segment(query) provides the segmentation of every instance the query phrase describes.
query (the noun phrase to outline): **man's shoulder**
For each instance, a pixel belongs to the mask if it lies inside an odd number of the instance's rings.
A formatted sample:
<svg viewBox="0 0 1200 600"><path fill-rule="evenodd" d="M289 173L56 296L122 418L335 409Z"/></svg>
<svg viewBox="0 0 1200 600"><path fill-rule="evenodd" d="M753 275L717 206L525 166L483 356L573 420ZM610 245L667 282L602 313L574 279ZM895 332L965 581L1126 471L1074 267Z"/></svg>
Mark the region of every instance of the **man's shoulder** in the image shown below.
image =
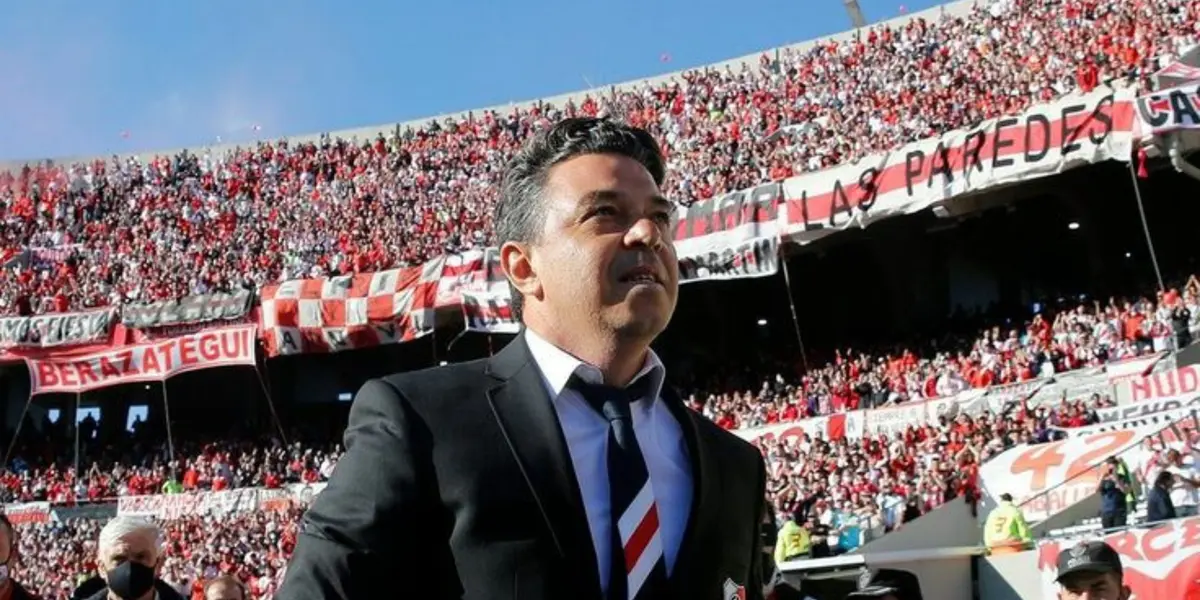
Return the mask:
<svg viewBox="0 0 1200 600"><path fill-rule="evenodd" d="M740 462L762 463L762 455L758 448L742 437L717 425L716 423L690 408L685 408L689 416L696 424L698 435L704 442L710 444L721 453L733 460Z"/></svg>
<svg viewBox="0 0 1200 600"><path fill-rule="evenodd" d="M478 391L491 385L495 381L487 375L488 359L479 359L466 362L443 365L419 370L396 373L379 378L379 381L393 388L410 400L417 401L432 394L441 395L470 391Z"/></svg>

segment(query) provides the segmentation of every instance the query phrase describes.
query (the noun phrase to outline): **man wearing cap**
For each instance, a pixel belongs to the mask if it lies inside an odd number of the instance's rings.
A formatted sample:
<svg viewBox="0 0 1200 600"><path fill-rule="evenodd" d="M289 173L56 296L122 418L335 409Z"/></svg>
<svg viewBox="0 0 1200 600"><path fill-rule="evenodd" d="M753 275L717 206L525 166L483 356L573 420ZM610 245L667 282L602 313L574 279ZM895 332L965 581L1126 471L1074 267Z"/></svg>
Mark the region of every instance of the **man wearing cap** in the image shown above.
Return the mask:
<svg viewBox="0 0 1200 600"><path fill-rule="evenodd" d="M1131 589L1123 583L1123 567L1118 553L1106 543L1098 541L1080 543L1060 552L1057 563L1057 582L1061 588L1058 595L1059 600L1127 600L1131 595Z"/></svg>
<svg viewBox="0 0 1200 600"><path fill-rule="evenodd" d="M896 569L879 569L872 574L867 571L860 580L860 588L847 596L845 600L924 600L918 579L912 572Z"/></svg>

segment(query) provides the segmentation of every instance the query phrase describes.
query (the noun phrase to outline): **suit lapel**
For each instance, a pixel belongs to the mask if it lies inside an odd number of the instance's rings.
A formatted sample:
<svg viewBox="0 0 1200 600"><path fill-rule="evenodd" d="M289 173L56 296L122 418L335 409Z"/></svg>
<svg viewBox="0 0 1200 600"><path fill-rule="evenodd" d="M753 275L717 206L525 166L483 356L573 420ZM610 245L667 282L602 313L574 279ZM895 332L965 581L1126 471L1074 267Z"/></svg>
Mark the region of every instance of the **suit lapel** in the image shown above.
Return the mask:
<svg viewBox="0 0 1200 600"><path fill-rule="evenodd" d="M689 595L690 584L703 567L700 562L705 548L700 547L697 536L712 529L714 521L720 510L720 471L717 467L717 460L708 444L703 441L697 420L703 417L685 407L679 395L670 386L664 386L660 396L679 422L690 460L693 486L692 502L685 531L670 578L672 585L681 597Z"/></svg>
<svg viewBox="0 0 1200 600"><path fill-rule="evenodd" d="M600 599L601 591L596 557L586 514L573 466L555 409L522 335L518 335L511 343L489 361L488 374L497 380L497 385L488 391L488 397L494 414L516 459L536 499L558 551L570 571L566 580L577 584L571 591L581 594L581 598Z"/></svg>

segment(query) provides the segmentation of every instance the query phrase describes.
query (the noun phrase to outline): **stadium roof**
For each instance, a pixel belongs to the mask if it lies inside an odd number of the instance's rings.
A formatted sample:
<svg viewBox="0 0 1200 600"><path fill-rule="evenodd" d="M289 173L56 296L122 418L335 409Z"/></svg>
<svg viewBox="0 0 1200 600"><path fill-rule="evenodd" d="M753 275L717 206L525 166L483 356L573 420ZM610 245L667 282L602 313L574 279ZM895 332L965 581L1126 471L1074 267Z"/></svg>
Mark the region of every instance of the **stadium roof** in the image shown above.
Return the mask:
<svg viewBox="0 0 1200 600"><path fill-rule="evenodd" d="M765 50L733 59L647 78L548 97L427 117L404 122L301 135L263 136L262 140L286 139L294 143L316 142L325 133L337 138L366 140L375 138L379 134L387 135L399 128L420 128L432 121L459 120L471 114L488 112L507 113L515 108L524 109L540 102L560 106L570 100L581 101L584 97L613 89L626 90L646 85L652 85L677 79L684 73L707 68L739 68L744 64L757 65L758 58L765 53L776 53L788 50L804 52L821 42L850 40L857 30L848 30L837 34L782 47ZM185 149L195 152L207 151L218 156L237 148L251 147L255 141L238 143L202 145L166 150L127 152L100 155L20 159L0 162L0 172L18 169L25 165L49 161L68 164L109 158L113 156L145 158L174 155ZM918 18L934 20L943 14L958 16L969 14L977 0L961 0L876 23L870 23L868 27L883 25L896 27ZM812 3L818 0L804 0ZM832 7L834 2L827 0Z"/></svg>

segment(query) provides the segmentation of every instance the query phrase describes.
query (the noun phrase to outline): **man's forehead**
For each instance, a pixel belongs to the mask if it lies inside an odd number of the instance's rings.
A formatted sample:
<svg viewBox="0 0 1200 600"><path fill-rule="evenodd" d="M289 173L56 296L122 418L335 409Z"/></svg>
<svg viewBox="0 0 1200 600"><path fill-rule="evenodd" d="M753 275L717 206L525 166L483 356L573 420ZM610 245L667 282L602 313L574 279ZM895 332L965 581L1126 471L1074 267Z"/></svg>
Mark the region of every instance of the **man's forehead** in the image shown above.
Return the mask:
<svg viewBox="0 0 1200 600"><path fill-rule="evenodd" d="M658 185L643 165L635 160L626 156L611 154L586 154L573 157L557 164L550 168L547 179L548 187L569 188L575 191L575 196L598 189L633 191L652 190L657 193Z"/></svg>
<svg viewBox="0 0 1200 600"><path fill-rule="evenodd" d="M133 532L119 538L112 542L108 549L107 554L111 555L118 554L125 554L145 552L153 549L154 545L152 537L148 532Z"/></svg>
<svg viewBox="0 0 1200 600"><path fill-rule="evenodd" d="M639 191L635 193L619 188L606 188L587 191L580 195L580 202L590 204L608 202L626 202L645 199L651 204L668 209L673 209L674 205L666 197L659 194L656 186L651 190Z"/></svg>
<svg viewBox="0 0 1200 600"><path fill-rule="evenodd" d="M1090 572L1086 571L1069 575L1062 579L1061 584L1070 589L1085 588L1089 588L1108 580L1110 573L1102 572Z"/></svg>

